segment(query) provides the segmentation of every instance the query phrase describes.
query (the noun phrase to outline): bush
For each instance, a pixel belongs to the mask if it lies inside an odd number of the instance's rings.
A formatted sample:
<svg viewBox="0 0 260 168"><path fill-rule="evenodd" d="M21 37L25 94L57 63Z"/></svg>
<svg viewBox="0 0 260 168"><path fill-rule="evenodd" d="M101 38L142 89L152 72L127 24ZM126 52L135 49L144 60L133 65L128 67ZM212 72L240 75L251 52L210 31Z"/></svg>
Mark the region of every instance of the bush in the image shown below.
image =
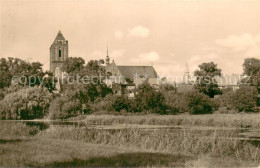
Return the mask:
<svg viewBox="0 0 260 168"><path fill-rule="evenodd" d="M157 91L151 86L150 86L148 82L145 82L138 87L137 92L138 93L135 98L131 104L132 105L131 110L133 110L133 112L140 112L147 111L152 113L156 113L165 114L166 112L165 98L164 97L161 93Z"/></svg>
<svg viewBox="0 0 260 168"><path fill-rule="evenodd" d="M244 111L247 112L254 111L256 110L257 100L257 90L255 87L251 86L241 86L240 89L236 90L237 91L230 90L226 92L222 92L224 93L219 97L218 97L216 101L218 101L221 108L225 108L228 110L237 110L235 111L240 112Z"/></svg>
<svg viewBox="0 0 260 168"><path fill-rule="evenodd" d="M209 114L213 112L214 106L214 105L211 99L207 96L206 95L195 90L193 91L187 92L186 96L186 101L188 109L188 112L191 114Z"/></svg>
<svg viewBox="0 0 260 168"><path fill-rule="evenodd" d="M114 102L117 97L115 95L109 94L103 98L101 97L97 98L94 105L94 111L113 111L113 107L112 106Z"/></svg>
<svg viewBox="0 0 260 168"><path fill-rule="evenodd" d="M52 119L58 119L67 118L73 116L74 116L80 113L82 108L80 103L76 101L72 101L67 98L69 97L63 96L61 97L57 97L50 103L49 114L47 118Z"/></svg>
<svg viewBox="0 0 260 168"><path fill-rule="evenodd" d="M49 108L49 104L53 98L51 93L45 88L37 87L32 87L28 88L24 88L12 93L6 95L0 102L0 118L3 119L29 119L42 118L45 114Z"/></svg>
<svg viewBox="0 0 260 168"><path fill-rule="evenodd" d="M167 106L168 112L168 113L173 114L186 112L188 111L186 102L185 98L185 94L183 93L167 92L169 93L164 94L165 100L165 105Z"/></svg>
<svg viewBox="0 0 260 168"><path fill-rule="evenodd" d="M241 86L232 96L232 102L233 108L239 111L239 112L243 111L247 112L254 111L256 110L257 102L257 98L258 92L256 88L257 87L249 86Z"/></svg>
<svg viewBox="0 0 260 168"><path fill-rule="evenodd" d="M130 105L129 100L127 98L123 97L117 97L114 101L112 105L112 107L115 111L119 112L124 110L128 111L128 109Z"/></svg>
<svg viewBox="0 0 260 168"><path fill-rule="evenodd" d="M171 113L173 114L178 113L183 113L188 112L191 114L207 114L212 113L213 109L217 108L217 106L213 101L213 100L204 94L197 91L198 90L193 90L191 91L190 91L183 93L167 92L169 93L165 94L165 102L170 112L167 113Z"/></svg>

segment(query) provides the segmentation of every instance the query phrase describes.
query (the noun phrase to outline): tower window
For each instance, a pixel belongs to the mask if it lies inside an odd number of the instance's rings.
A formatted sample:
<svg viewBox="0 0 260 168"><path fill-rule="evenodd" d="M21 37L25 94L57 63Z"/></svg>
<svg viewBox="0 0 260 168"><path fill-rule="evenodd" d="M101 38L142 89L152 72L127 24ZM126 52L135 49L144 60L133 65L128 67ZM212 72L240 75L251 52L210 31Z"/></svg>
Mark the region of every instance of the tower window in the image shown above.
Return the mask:
<svg viewBox="0 0 260 168"><path fill-rule="evenodd" d="M59 49L59 57L61 57L61 49Z"/></svg>

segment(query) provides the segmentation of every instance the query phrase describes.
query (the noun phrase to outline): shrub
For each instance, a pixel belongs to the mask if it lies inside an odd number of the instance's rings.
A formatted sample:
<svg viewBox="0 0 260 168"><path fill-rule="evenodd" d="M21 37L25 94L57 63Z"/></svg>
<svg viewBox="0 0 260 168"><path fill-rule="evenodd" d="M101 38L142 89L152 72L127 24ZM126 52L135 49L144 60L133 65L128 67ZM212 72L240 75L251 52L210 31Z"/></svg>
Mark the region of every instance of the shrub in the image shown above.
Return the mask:
<svg viewBox="0 0 260 168"><path fill-rule="evenodd" d="M236 90L237 91L230 90L226 92L223 92L223 94L215 100L218 101L221 108L225 108L228 110L235 110L239 112L245 111L246 112L255 111L257 103L257 90L255 87L251 86L241 86L240 89Z"/></svg>
<svg viewBox="0 0 260 168"><path fill-rule="evenodd" d="M168 112L169 113L173 114L187 112L188 110L187 111L187 106L185 98L185 94L183 93L167 92L169 93L164 94L165 100L165 105L167 106Z"/></svg>
<svg viewBox="0 0 260 168"><path fill-rule="evenodd" d="M46 88L36 87L32 87L28 88L24 88L12 93L6 95L3 100L0 101L1 106L0 107L0 118L3 119L29 119L42 118L48 110L50 101L53 99L52 95Z"/></svg>
<svg viewBox="0 0 260 168"><path fill-rule="evenodd" d="M217 104L214 103L213 100L204 94L196 90L191 90L193 91L190 91L183 93L167 92L169 93L165 94L165 103L168 108L169 110L170 108L170 113L183 113L188 112L191 114L205 114L212 113L213 109L216 108L217 108Z"/></svg>
<svg viewBox="0 0 260 168"><path fill-rule="evenodd" d="M258 92L256 88L257 87L251 86L242 86L231 96L232 98L232 102L233 108L239 111L239 112L244 111L246 112L255 111L255 109L257 105L257 98Z"/></svg>
<svg viewBox="0 0 260 168"><path fill-rule="evenodd" d="M206 95L195 90L192 91L188 92L187 91L185 98L186 96L186 101L188 109L188 112L191 114L207 114L212 113L214 106L214 105L211 99L207 96Z"/></svg>
<svg viewBox="0 0 260 168"><path fill-rule="evenodd" d="M69 97L63 96L59 97L57 97L50 103L49 114L47 118L53 119L62 118L67 118L73 116L74 116L80 113L82 108L80 103L77 101L72 101L67 98Z"/></svg>
<svg viewBox="0 0 260 168"><path fill-rule="evenodd" d="M113 111L113 107L112 106L114 102L117 97L115 95L109 94L103 98L100 97L96 99L94 106L94 111Z"/></svg>
<svg viewBox="0 0 260 168"><path fill-rule="evenodd" d="M112 107L115 111L119 112L123 110L126 110L127 112L129 105L130 107L129 100L127 98L123 97L117 97L114 101L112 105Z"/></svg>
<svg viewBox="0 0 260 168"><path fill-rule="evenodd" d="M146 111L154 113L166 114L166 110L165 99L161 92L156 91L152 86L150 86L148 82L145 82L138 87L137 92L138 93L135 98L132 104L131 102L131 105L133 105L132 110L139 111L139 112Z"/></svg>

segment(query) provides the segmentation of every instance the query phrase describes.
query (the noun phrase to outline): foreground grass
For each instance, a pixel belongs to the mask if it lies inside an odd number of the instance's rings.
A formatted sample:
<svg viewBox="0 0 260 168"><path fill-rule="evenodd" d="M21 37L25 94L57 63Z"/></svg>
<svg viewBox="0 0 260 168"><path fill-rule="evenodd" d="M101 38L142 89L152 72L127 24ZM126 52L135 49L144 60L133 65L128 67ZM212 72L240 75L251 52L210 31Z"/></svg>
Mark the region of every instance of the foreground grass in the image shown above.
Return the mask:
<svg viewBox="0 0 260 168"><path fill-rule="evenodd" d="M21 123L0 123L0 167L95 167L166 167L164 166L173 167L254 167L258 166L259 160L259 148L253 146L247 142L243 143L239 141L221 139L218 133L203 135L190 132L172 134L166 131L144 131L136 129L110 130L102 130L70 126L64 127L51 127L42 131L34 127L29 127Z"/></svg>
<svg viewBox="0 0 260 168"><path fill-rule="evenodd" d="M257 167L257 162L244 161L231 158L214 158L207 156L196 156L181 154L157 153L159 152L146 151L131 147L125 148L106 145L99 145L74 141L35 137L33 138L25 139L20 142L0 144L0 166L3 167L211 167Z"/></svg>
<svg viewBox="0 0 260 168"><path fill-rule="evenodd" d="M91 115L79 116L68 120L72 121L82 121L90 125L95 124L99 125L122 124L128 124L151 125L160 125L183 126L206 126L221 127L244 128L260 128L260 113L247 114L243 113L244 114L218 114L196 115L181 114L179 115L157 115L153 114L147 115L129 115L123 116L125 115Z"/></svg>
<svg viewBox="0 0 260 168"><path fill-rule="evenodd" d="M90 166L90 167L97 166L107 166L105 167L114 166L160 166L185 166L185 162L191 159L191 157L183 155L175 155L155 153L145 153L147 152L138 153L134 150L107 146L90 144L79 142L64 140L51 139L35 138L24 140L22 142L12 143L0 144L0 151L1 155L0 160L0 166L3 167L65 167L77 166L75 167Z"/></svg>
<svg viewBox="0 0 260 168"><path fill-rule="evenodd" d="M166 129L167 130L154 130L132 129L133 128L125 129L114 130L104 129L93 129L78 127L71 126L69 127L54 127L42 132L40 136L58 139L67 139L80 141L93 144L114 145L121 147L132 147L137 148L143 150L147 150L155 152L168 153L184 152L188 154L199 155L208 154L213 157L222 157L220 158L233 157L242 160L247 160L255 162L260 162L260 147L254 145L247 141L242 141L239 139L235 138L227 132L217 132L217 131L202 133L196 131L190 130L182 131L174 130L174 131Z"/></svg>

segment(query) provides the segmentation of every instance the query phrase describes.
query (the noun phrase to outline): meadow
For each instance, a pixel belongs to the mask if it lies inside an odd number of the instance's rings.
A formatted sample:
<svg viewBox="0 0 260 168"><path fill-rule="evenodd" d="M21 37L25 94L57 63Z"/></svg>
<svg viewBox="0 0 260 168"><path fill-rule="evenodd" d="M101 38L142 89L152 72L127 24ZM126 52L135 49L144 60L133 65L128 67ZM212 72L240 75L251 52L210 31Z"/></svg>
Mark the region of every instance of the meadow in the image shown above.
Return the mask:
<svg viewBox="0 0 260 168"><path fill-rule="evenodd" d="M80 116L70 119L70 122L83 122L84 125L50 125L41 130L37 125L29 125L24 122L18 122L0 121L0 167L69 167L73 166L80 167L135 167L139 166L144 167L255 167L259 166L260 158L260 146L253 144L249 141L242 140L234 137L233 132L225 131L219 131L219 127L228 128L246 128L259 129L259 114L245 114L223 115L214 114L212 115L130 115L125 116L119 115L96 115ZM211 127L217 129L209 131L203 131L196 129L188 129L184 130L180 129L168 129L168 126Z"/></svg>

